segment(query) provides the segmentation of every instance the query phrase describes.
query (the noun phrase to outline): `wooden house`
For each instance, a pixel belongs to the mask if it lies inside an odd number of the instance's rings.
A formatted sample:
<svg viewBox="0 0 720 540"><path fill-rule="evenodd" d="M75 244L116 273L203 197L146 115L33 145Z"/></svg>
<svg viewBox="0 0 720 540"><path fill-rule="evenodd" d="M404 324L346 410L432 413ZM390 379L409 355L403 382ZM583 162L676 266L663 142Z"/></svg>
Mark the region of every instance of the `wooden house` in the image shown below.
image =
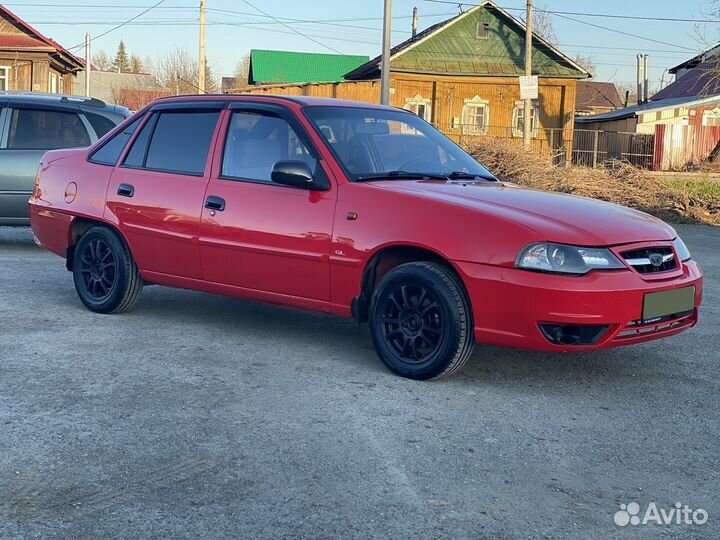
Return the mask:
<svg viewBox="0 0 720 540"><path fill-rule="evenodd" d="M491 1L487 0L461 14L432 26L391 49L391 105L413 111L455 139L481 136L522 137L524 112L520 96L518 76L524 75L525 26ZM532 132L536 145L554 150L561 148L569 149L572 144L577 80L586 79L590 75L573 61L536 34L533 38L533 57L532 72L539 77L539 94L531 110ZM381 58L377 57L345 74L342 80L317 84L275 84L237 89L241 92L323 96L379 103Z"/></svg>
<svg viewBox="0 0 720 540"><path fill-rule="evenodd" d="M84 68L84 62L54 41L44 36L27 23L20 19L2 5L0 5L0 91L46 92L72 94L75 75Z"/></svg>

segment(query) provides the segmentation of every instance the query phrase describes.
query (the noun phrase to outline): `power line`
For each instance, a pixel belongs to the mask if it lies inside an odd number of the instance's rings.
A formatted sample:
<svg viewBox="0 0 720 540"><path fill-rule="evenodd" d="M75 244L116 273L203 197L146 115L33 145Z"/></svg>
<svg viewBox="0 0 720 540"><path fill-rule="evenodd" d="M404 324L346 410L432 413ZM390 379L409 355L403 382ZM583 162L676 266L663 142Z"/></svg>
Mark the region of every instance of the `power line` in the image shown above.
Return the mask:
<svg viewBox="0 0 720 540"><path fill-rule="evenodd" d="M161 5L166 0L159 0L158 2L151 6L147 8L135 16L120 24L96 36L92 37L90 41L93 41L106 35L130 23L139 18L153 9ZM69 48L68 51L76 50L85 46L85 42L77 45Z"/></svg>
<svg viewBox="0 0 720 540"><path fill-rule="evenodd" d="M602 13L575 12L571 11L557 11L538 8L534 8L535 11L543 12L551 14L562 15L570 15L592 17L621 19L636 20L670 22L714 23L720 23L720 20L664 17L637 16L631 15L622 15ZM435 3L459 6L476 6L476 3L459 2L450 0L426 0L424 1ZM503 8L504 10L513 11L526 11L522 8Z"/></svg>
<svg viewBox="0 0 720 540"><path fill-rule="evenodd" d="M303 33L291 26L279 20L273 16L257 7L247 0L240 0L244 3L253 9L272 19L299 35L305 37L305 38L334 52L342 55L343 53L336 49Z"/></svg>

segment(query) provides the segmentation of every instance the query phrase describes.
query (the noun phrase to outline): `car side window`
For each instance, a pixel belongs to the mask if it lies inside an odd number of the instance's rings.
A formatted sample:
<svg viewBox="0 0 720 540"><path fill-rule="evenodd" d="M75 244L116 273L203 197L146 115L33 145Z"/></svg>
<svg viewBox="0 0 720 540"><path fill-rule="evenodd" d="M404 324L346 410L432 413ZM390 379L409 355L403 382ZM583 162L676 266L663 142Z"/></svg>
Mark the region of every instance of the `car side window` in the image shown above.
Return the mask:
<svg viewBox="0 0 720 540"><path fill-rule="evenodd" d="M204 174L214 131L221 111L163 111L157 114L147 150L141 163L125 163L131 166L140 167L160 171L201 176ZM136 141L131 152L135 160L134 150L136 145L140 148L145 145ZM141 133L138 139L145 134Z"/></svg>
<svg viewBox="0 0 720 540"><path fill-rule="evenodd" d="M100 114L84 111L85 116L95 132L98 138L102 137L114 128L117 124L107 117Z"/></svg>
<svg viewBox="0 0 720 540"><path fill-rule="evenodd" d="M271 112L247 111L235 111L231 119L226 136L221 175L226 178L271 183L271 173L273 165L278 161L289 160L298 160L307 162L311 170L315 170L317 161L286 120Z"/></svg>
<svg viewBox="0 0 720 540"><path fill-rule="evenodd" d="M143 115L137 116L120 131L114 135L90 156L90 161L95 163L107 165L115 166L127 143L139 125Z"/></svg>
<svg viewBox="0 0 720 540"><path fill-rule="evenodd" d="M78 114L70 111L31 109L13 109L10 120L7 148L11 149L46 150L89 146L91 142L89 135Z"/></svg>

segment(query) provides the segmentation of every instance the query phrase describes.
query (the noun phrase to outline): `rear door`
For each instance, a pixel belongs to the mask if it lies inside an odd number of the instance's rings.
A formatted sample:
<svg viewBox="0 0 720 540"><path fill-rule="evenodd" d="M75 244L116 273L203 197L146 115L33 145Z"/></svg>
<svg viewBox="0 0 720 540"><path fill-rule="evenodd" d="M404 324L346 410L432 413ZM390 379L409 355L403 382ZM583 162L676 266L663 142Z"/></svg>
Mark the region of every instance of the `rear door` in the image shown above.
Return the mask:
<svg viewBox="0 0 720 540"><path fill-rule="evenodd" d="M5 112L4 126L0 139L0 218L13 220L27 219L27 202L32 192L35 177L42 157L47 150L89 146L93 141L77 108L72 106L38 105L30 102L13 102Z"/></svg>
<svg viewBox="0 0 720 540"><path fill-rule="evenodd" d="M193 278L201 278L198 240L200 216L210 168L209 153L223 106L222 102L196 102L192 103L168 103L155 106L145 118L121 163L114 171L108 188L105 217L118 225L130 243L130 247L141 271Z"/></svg>

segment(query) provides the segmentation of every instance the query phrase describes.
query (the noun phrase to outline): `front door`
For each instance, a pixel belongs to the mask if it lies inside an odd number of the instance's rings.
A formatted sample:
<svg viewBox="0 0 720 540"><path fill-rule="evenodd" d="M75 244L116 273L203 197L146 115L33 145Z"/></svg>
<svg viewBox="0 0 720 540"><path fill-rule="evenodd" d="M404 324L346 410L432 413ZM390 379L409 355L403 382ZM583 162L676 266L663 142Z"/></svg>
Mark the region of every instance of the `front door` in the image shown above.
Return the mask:
<svg viewBox="0 0 720 540"><path fill-rule="evenodd" d="M203 197L207 186L210 165L208 157L223 104L205 102L189 104L167 104L155 107L148 115L119 167L114 170L107 192L106 218L116 223L127 238L134 257L141 271L193 278L201 278L198 236Z"/></svg>
<svg viewBox="0 0 720 540"><path fill-rule="evenodd" d="M327 191L315 191L275 184L271 180L271 169L275 162L285 160L305 160L317 175L328 174L303 129L290 113L282 107L245 104L234 104L226 113L223 140L218 142L215 162L206 193L206 201L210 207L203 210L200 237L203 276L205 280L251 289L325 301L330 301L330 277L329 260L336 196L335 184Z"/></svg>

